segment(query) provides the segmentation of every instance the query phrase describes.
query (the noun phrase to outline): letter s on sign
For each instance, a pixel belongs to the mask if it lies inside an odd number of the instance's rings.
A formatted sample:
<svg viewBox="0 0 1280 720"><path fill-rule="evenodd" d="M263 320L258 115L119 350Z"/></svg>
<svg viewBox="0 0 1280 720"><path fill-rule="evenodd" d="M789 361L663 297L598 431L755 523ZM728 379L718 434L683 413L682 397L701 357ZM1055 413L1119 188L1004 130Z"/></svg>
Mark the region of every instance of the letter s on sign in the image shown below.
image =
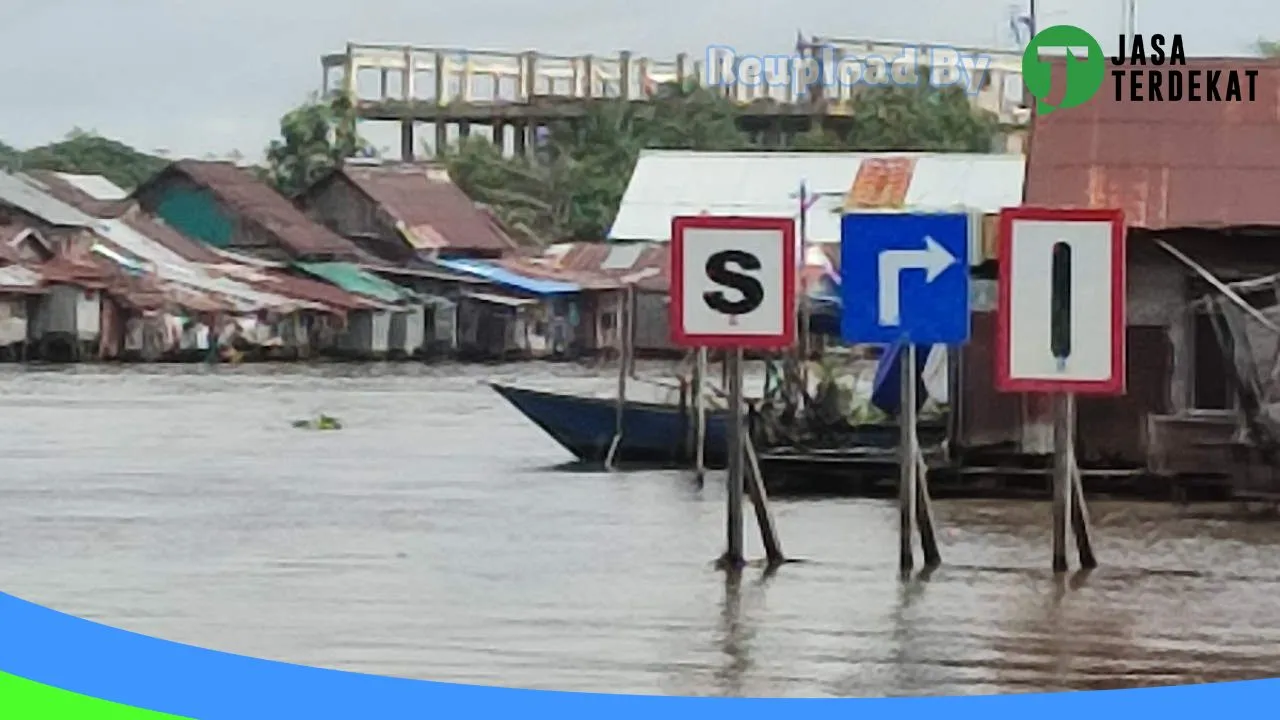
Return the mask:
<svg viewBox="0 0 1280 720"><path fill-rule="evenodd" d="M719 290L705 292L702 297L708 306L719 313L733 316L747 314L757 309L764 300L764 289L759 280L741 271L759 271L762 266L759 258L752 254L741 250L726 250L714 254L707 260L705 270L707 277L715 283L737 290L742 297L736 300L729 300L724 292ZM729 267L730 263L737 265L738 271Z"/></svg>

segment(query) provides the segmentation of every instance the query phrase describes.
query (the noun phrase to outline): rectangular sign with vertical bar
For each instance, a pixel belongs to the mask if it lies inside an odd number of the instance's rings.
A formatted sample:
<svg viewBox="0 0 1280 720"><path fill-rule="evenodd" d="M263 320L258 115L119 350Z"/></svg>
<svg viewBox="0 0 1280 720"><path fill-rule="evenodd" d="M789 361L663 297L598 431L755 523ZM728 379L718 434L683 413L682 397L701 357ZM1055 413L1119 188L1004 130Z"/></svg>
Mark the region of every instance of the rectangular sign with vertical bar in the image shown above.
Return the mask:
<svg viewBox="0 0 1280 720"><path fill-rule="evenodd" d="M1021 207L1002 210L1000 217L996 376L998 391L1114 395L1126 393L1125 364L1125 229L1122 212L1110 209L1054 209Z"/></svg>

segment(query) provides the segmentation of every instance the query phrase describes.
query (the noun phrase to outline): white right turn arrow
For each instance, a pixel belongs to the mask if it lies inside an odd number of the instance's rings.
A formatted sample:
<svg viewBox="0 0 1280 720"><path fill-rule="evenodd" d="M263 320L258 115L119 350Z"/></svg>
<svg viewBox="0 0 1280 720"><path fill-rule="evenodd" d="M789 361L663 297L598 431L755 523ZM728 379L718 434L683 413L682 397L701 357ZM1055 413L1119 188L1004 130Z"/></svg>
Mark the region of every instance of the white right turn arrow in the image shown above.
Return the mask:
<svg viewBox="0 0 1280 720"><path fill-rule="evenodd" d="M926 270L926 283L931 283L943 272L958 262L957 258L930 236L924 236L925 247L921 249L905 250L887 250L881 253L878 260L879 302L879 324L884 327L901 326L901 273L905 270Z"/></svg>

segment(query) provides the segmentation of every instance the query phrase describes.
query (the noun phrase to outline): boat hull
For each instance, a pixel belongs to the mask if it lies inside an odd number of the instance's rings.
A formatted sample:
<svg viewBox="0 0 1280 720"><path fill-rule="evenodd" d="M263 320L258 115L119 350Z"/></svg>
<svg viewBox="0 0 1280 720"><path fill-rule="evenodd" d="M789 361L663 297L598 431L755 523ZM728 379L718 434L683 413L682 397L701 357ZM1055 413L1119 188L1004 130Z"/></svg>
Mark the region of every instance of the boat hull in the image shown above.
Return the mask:
<svg viewBox="0 0 1280 720"><path fill-rule="evenodd" d="M490 387L580 461L590 463L602 463L606 458L615 433L617 408L614 400L545 392L490 382ZM623 432L616 459L621 464L658 466L690 466L692 457L690 419L679 407L654 403L626 402L623 413ZM727 433L726 412L708 412L705 446L705 461L708 468L725 468L727 456Z"/></svg>

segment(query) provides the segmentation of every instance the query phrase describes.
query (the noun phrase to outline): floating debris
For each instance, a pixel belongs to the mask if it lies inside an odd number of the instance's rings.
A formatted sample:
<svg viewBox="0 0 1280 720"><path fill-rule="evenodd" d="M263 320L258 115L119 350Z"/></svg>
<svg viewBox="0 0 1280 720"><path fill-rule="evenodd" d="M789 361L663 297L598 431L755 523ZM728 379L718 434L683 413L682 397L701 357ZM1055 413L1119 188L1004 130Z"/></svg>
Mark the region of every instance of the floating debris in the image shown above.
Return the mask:
<svg viewBox="0 0 1280 720"><path fill-rule="evenodd" d="M292 423L293 428L303 429L322 430L339 430L343 428L342 424L337 418L320 413L319 417L313 420L297 420Z"/></svg>

